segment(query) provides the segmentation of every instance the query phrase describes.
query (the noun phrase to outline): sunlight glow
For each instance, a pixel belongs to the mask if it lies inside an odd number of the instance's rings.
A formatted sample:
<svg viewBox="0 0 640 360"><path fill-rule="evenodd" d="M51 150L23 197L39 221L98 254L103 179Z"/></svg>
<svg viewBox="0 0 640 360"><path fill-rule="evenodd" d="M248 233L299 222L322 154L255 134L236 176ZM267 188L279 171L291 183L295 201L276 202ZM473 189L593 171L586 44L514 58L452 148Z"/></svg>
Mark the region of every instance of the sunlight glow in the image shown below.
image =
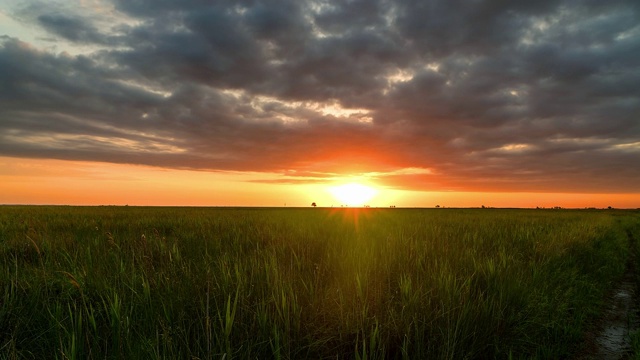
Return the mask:
<svg viewBox="0 0 640 360"><path fill-rule="evenodd" d="M367 205L367 203L377 195L378 191L371 187L356 183L351 183L329 188L329 192L333 195L336 200L340 201L341 205L354 206L362 206Z"/></svg>

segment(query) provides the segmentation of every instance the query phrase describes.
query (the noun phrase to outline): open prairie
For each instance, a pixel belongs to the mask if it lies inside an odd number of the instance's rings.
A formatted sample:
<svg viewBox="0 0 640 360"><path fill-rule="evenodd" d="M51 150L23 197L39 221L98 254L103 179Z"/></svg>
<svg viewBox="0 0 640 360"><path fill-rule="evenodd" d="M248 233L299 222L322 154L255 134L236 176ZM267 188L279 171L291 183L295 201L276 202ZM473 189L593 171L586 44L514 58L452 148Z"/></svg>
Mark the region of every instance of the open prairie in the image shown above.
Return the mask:
<svg viewBox="0 0 640 360"><path fill-rule="evenodd" d="M89 207L0 206L0 352L2 358L104 359L108 358L181 359L294 359L343 358L370 359L563 358L578 352L589 322L600 313L606 292L623 273L630 258L635 262L636 240L640 238L640 212L621 210L406 209Z"/></svg>

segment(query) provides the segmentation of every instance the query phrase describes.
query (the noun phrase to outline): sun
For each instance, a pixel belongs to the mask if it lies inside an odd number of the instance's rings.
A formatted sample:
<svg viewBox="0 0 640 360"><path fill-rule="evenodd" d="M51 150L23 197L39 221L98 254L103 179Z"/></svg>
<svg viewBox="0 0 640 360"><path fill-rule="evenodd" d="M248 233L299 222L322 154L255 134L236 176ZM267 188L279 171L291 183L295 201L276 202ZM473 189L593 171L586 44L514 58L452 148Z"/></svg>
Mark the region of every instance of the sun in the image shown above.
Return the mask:
<svg viewBox="0 0 640 360"><path fill-rule="evenodd" d="M377 195L378 191L372 187L356 183L350 183L342 185L335 186L328 189L335 199L339 201L340 205L357 206L362 206L367 205L367 203Z"/></svg>

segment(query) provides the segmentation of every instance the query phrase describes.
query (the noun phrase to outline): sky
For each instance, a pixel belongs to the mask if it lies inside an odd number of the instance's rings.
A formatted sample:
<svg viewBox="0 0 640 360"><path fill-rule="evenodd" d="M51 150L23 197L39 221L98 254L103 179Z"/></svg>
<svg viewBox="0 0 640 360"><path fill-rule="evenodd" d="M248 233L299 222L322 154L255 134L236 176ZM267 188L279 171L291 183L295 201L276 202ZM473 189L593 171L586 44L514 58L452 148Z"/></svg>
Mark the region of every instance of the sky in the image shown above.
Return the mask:
<svg viewBox="0 0 640 360"><path fill-rule="evenodd" d="M376 194L366 201L374 206L625 207L640 208L640 3L636 0L542 0L538 1L468 0L359 0L351 1L249 0L0 0L0 204L97 204L239 206L337 206L346 201L331 194L346 183L367 186Z"/></svg>

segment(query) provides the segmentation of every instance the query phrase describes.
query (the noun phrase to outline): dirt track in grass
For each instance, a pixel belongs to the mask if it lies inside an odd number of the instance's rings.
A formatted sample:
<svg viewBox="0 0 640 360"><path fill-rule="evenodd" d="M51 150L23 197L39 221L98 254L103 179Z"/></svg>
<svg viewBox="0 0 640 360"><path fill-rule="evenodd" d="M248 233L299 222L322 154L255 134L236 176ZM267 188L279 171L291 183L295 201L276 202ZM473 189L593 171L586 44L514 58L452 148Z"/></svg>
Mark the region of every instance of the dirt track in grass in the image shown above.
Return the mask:
<svg viewBox="0 0 640 360"><path fill-rule="evenodd" d="M628 359L631 355L631 340L630 335L640 327L638 300L640 299L640 293L638 289L636 261L633 251L631 257L628 262L624 276L607 296L603 314L600 318L595 320L591 330L587 333L583 349L575 358L581 360L607 360ZM633 247L634 241L632 234L628 232L630 244Z"/></svg>

